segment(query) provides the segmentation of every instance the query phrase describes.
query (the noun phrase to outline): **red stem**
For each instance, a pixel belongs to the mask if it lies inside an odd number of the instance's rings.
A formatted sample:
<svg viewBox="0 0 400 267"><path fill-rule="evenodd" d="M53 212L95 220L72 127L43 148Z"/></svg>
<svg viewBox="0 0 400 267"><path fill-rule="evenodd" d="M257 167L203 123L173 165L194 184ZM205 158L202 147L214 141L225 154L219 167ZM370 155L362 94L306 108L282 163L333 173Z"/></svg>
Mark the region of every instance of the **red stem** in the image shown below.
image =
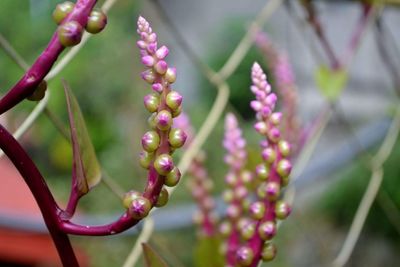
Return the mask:
<svg viewBox="0 0 400 267"><path fill-rule="evenodd" d="M0 101L0 115L12 108L27 97L32 94L41 81L43 80L54 64L58 57L65 48L58 40L57 32L55 32L52 37L47 47L27 72L23 76L9 91ZM64 22L75 20L85 27L90 13L97 0L77 0L73 11L65 18Z"/></svg>
<svg viewBox="0 0 400 267"><path fill-rule="evenodd" d="M306 11L307 11L308 16L308 20L310 24L313 28L317 36L321 43L322 47L325 51L330 63L331 68L334 69L339 69L340 67L340 63L333 50L329 42L326 37L316 11L315 7L312 2L313 1L307 1L304 6Z"/></svg>
<svg viewBox="0 0 400 267"><path fill-rule="evenodd" d="M46 225L56 247L64 267L79 267L77 260L68 237L65 233L60 230L60 223L59 214L62 212L55 201L47 185L39 171L31 159L22 147L6 129L0 124L0 147L13 163L20 173L31 191L40 209Z"/></svg>
<svg viewBox="0 0 400 267"><path fill-rule="evenodd" d="M361 40L361 38L366 27L368 22L369 17L371 14L372 10L373 10L371 5L369 4L363 4L363 10L360 18L356 28L350 41L349 46L347 52L341 61L341 65L345 66L348 65L348 61L353 57L358 47Z"/></svg>
<svg viewBox="0 0 400 267"><path fill-rule="evenodd" d="M258 234L256 234L247 243L254 253L254 258L252 262L248 267L257 267L259 262L261 259L261 254L264 242ZM275 201L264 200L264 204L265 202L266 211L263 219L257 222L256 231L258 233L258 230L262 222L269 221L276 221L275 208ZM281 156L278 148L276 144L273 144L272 147L277 153L277 158L274 162L270 169L270 174L267 182L275 182L281 185L282 182L280 177L276 171L277 167L277 163L281 160Z"/></svg>

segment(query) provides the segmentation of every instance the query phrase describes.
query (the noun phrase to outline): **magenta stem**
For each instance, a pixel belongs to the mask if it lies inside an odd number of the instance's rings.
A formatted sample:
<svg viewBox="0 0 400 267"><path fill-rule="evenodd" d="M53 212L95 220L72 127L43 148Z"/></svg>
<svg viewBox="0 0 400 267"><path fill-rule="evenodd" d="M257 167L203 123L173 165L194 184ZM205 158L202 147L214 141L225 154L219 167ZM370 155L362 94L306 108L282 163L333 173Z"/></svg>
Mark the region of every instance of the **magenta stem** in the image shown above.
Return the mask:
<svg viewBox="0 0 400 267"><path fill-rule="evenodd" d="M67 235L60 230L60 220L58 216L62 211L58 206L38 169L25 151L9 132L0 124L0 147L13 163L25 181L33 195L40 209L46 225L54 242L64 267L77 267L79 266L70 242Z"/></svg>
<svg viewBox="0 0 400 267"><path fill-rule="evenodd" d="M7 93L0 101L0 115L9 110L34 92L35 89L39 84L43 80L54 64L58 57L65 48L58 40L57 32L55 32L52 37L48 45L42 54L37 59L28 71L23 76ZM65 18L64 22L72 21L76 21L85 27L90 13L97 0L77 0L73 11Z"/></svg>
<svg viewBox="0 0 400 267"><path fill-rule="evenodd" d="M348 49L346 53L341 62L342 62L343 67L344 66L348 65L348 61L352 58L356 52L361 40L361 38L366 27L368 23L369 17L371 15L372 11L372 6L369 4L364 4L362 13L358 23L351 39L349 45Z"/></svg>
<svg viewBox="0 0 400 267"><path fill-rule="evenodd" d="M247 243L254 253L254 258L252 262L248 267L257 267L259 262L261 259L261 254L264 242L258 234L255 234ZM257 222L256 231L257 232L262 222L269 221L276 221L275 208L275 201L264 200L264 204L265 202L266 211L263 219ZM277 167L277 163L281 160L281 156L278 148L276 144L272 144L272 148L277 152L277 158L272 165L270 169L270 174L267 182L275 182L281 185L282 182L280 177L276 171Z"/></svg>

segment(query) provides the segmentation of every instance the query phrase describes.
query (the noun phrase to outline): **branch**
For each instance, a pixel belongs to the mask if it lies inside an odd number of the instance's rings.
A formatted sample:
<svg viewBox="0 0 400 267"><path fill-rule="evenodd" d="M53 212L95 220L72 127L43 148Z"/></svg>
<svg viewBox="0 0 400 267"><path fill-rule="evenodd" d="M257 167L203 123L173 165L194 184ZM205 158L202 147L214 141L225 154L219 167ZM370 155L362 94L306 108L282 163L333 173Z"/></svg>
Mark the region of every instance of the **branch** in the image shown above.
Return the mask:
<svg viewBox="0 0 400 267"><path fill-rule="evenodd" d="M52 37L47 47L27 72L23 76L9 91L0 101L0 115L7 111L33 93L36 88L43 80L59 56L65 48L60 42L58 36L57 32L55 32ZM98 0L78 0L72 12L65 18L64 22L76 21L81 25L86 25L89 14L97 1Z"/></svg>
<svg viewBox="0 0 400 267"><path fill-rule="evenodd" d="M0 147L9 158L20 173L21 174L33 195L41 211L46 225L55 244L64 267L72 267L79 266L67 235L60 230L60 223L58 215L61 211L54 199L42 176L31 159L22 147L2 125L0 125Z"/></svg>
<svg viewBox="0 0 400 267"><path fill-rule="evenodd" d="M45 78L46 80L50 80L56 77L68 64L76 55L82 48L92 36L93 35L86 32L82 35L82 39L80 43L69 50L61 60L54 67L46 76ZM106 14L108 13L111 8L116 2L118 0L106 0L100 9Z"/></svg>

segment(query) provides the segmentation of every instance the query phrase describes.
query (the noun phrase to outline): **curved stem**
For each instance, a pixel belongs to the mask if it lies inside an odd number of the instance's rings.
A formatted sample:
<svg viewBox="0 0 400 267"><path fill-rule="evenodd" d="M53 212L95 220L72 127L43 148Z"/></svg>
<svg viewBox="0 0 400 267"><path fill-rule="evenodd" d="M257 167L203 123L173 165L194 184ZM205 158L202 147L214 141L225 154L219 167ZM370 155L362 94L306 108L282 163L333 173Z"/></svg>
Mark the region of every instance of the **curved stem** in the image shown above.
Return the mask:
<svg viewBox="0 0 400 267"><path fill-rule="evenodd" d="M80 43L76 46L69 50L67 54L61 59L59 63L55 65L53 69L49 72L45 78L46 80L50 80L54 78L62 71L65 67L76 55L87 42L90 38L92 35L86 32L82 35L82 39ZM105 1L101 8L104 13L108 13L108 12L115 3L118 0L109 0Z"/></svg>
<svg viewBox="0 0 400 267"><path fill-rule="evenodd" d="M52 37L47 47L27 72L23 76L9 91L0 101L0 115L2 114L16 105L34 92L35 88L42 82L46 75L50 70L60 54L66 48L59 43L57 32L55 32ZM90 11L91 11L97 0L78 0L73 10L64 21L66 22L71 21L77 21L82 25L86 25Z"/></svg>
<svg viewBox="0 0 400 267"><path fill-rule="evenodd" d="M64 267L72 267L79 266L71 245L67 235L61 231L60 226L59 215L61 211L54 199L42 176L36 166L22 147L4 127L0 124L0 147L9 158L21 174L32 193L42 213L46 225L54 242Z"/></svg>
<svg viewBox="0 0 400 267"><path fill-rule="evenodd" d="M16 140L20 139L23 134L30 128L45 108L49 100L50 95L50 91L47 91L44 97L29 115L18 128L13 134L13 136ZM3 155L4 157L4 152L0 150L0 159Z"/></svg>

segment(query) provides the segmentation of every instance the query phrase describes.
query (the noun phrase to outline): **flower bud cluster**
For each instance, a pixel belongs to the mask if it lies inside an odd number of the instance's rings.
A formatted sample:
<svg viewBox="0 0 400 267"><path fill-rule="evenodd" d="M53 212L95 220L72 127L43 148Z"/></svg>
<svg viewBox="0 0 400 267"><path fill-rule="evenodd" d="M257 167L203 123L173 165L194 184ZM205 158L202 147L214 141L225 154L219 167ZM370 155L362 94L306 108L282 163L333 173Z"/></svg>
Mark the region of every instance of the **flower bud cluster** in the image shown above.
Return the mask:
<svg viewBox="0 0 400 267"><path fill-rule="evenodd" d="M173 119L180 114L182 106L182 96L175 91L171 91L171 84L176 80L176 72L175 68L169 68L165 60L168 53L168 48L164 46L157 48L157 35L152 30L149 24L143 17L139 17L137 24L137 29L140 39L137 44L140 50L141 60L146 69L140 76L151 85L152 93L144 97L144 106L151 114L149 121L151 129L142 136L141 142L143 150L140 154L139 162L142 167L148 170L148 181L145 193L141 196L130 203L128 211L133 218L139 218L146 213L141 211L137 206L150 207L155 206L160 207L165 205L168 200L168 192L164 186L174 187L179 181L181 176L180 170L175 166L171 155L176 149L182 147L185 142L187 137L184 131L180 128L172 127ZM140 199L139 203L134 201ZM143 197L147 202L142 199Z"/></svg>
<svg viewBox="0 0 400 267"><path fill-rule="evenodd" d="M194 215L194 222L198 225L200 230L199 233L202 236L213 236L216 232L217 217L214 211L215 209L215 201L211 194L213 187L213 183L204 165L206 157L204 151L200 151L194 158L189 167L188 172L191 178L188 182L188 186L191 193L198 206L198 209ZM187 134L187 139L185 146L189 146L193 138L194 131L188 116L183 112L174 122L174 126L183 129Z"/></svg>
<svg viewBox="0 0 400 267"><path fill-rule="evenodd" d="M291 207L285 202L280 199L282 188L288 184L292 166L288 158L291 152L291 148L288 142L283 139L279 129L282 117L281 113L273 112L277 99L266 79L266 76L259 65L256 62L253 66L251 76L253 84L251 88L257 99L251 102L251 107L256 111L257 117L257 121L254 126L257 131L266 138L261 142L263 163L256 167L256 176L259 182L257 193L257 200L252 203L249 208L249 212L251 219L247 227L252 229L246 237L247 241L237 250L236 259L239 266L257 266L259 260L270 261L275 257L276 253L275 245L271 241L275 235L277 230L276 221L285 219L291 213Z"/></svg>
<svg viewBox="0 0 400 267"><path fill-rule="evenodd" d="M268 37L266 33L259 31L256 36L255 43L264 56L266 62L270 65L276 86L277 91L282 100L282 112L284 116L281 124L282 126L284 138L292 144L298 144L299 130L300 132L299 121L297 114L297 100L298 102L297 88L293 72L287 55L277 49Z"/></svg>
<svg viewBox="0 0 400 267"><path fill-rule="evenodd" d="M223 199L227 204L227 208L226 212L227 220L220 224L220 233L228 239L225 246L226 261L228 265L234 266L236 261L236 257L241 240L245 240L252 235L254 225L250 224L250 220L245 216L249 206L249 194L248 185L253 181L253 176L249 171L243 170L246 163L247 153L245 148L246 142L242 135L242 131L239 127L237 119L232 113L227 113L225 120L225 133L223 145L227 152L225 160L229 167L225 180L228 187L223 194Z"/></svg>
<svg viewBox="0 0 400 267"><path fill-rule="evenodd" d="M98 9L92 10L88 17L86 25L82 25L77 21L72 20L64 22L65 18L71 13L74 8L75 4L69 1L67 1L57 5L52 15L55 22L59 25L57 33L60 42L64 47L74 46L80 43L83 33L84 29L88 32L94 34L101 32L105 27L107 23L107 17L104 12Z"/></svg>

